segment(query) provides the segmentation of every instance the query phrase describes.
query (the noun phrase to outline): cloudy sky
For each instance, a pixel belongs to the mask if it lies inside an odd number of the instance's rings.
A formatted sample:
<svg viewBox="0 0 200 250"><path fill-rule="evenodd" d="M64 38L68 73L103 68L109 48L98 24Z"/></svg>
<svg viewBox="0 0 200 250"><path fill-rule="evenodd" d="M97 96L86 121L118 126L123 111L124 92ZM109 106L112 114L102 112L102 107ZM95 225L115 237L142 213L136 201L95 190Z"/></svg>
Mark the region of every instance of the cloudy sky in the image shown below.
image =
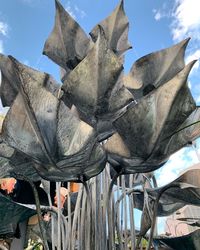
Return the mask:
<svg viewBox="0 0 200 250"><path fill-rule="evenodd" d="M155 51L168 47L188 37L192 37L187 49L185 58L186 63L194 59L200 58L200 0L176 0L172 1L166 0L124 0L125 10L130 22L129 35L129 40L134 48L126 53L125 71L128 72L134 61L140 57L149 53ZM55 5L53 0L0 0L0 52L6 54L11 54L22 62L30 66L49 73L59 80L59 71L58 67L42 54L43 46L45 41L52 29L54 23ZM60 0L65 8L79 23L87 33L99 22L111 13L118 3L118 0L103 0L99 1L95 0ZM184 149L174 155L164 167L157 171L158 181L159 185L163 185L176 177L181 170L199 161L195 151L192 147L189 149ZM200 105L200 64L198 60L189 77L189 84L196 102ZM200 152L199 147L200 142L197 142L197 151Z"/></svg>
<svg viewBox="0 0 200 250"><path fill-rule="evenodd" d="M129 40L134 48L126 53L125 71L128 71L135 60L144 55L170 46L188 37L192 37L186 53L186 62L200 57L200 13L199 15L200 4L200 0L176 0L172 1L166 0L124 0L125 9L130 22L129 35ZM57 66L44 56L42 54L43 46L45 41L53 27L55 10L54 0L0 0L0 52L13 55L19 60L28 65L53 74L55 78L59 80L59 72ZM103 0L99 1L95 0L61 0L61 2L66 9L79 23L87 33L100 21L111 13L118 3L118 0ZM199 76L200 68L199 62L197 62L191 75L189 81L194 97L199 104L200 102Z"/></svg>

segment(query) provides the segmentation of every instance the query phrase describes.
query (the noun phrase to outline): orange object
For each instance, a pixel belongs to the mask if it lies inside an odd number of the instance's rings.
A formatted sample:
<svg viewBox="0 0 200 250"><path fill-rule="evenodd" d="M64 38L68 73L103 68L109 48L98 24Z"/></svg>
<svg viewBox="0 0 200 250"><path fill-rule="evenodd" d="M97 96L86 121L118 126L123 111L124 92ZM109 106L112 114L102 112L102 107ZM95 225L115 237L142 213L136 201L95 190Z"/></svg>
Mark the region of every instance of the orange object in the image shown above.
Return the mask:
<svg viewBox="0 0 200 250"><path fill-rule="evenodd" d="M79 184L74 182L71 182L70 185L70 192L78 192L79 190Z"/></svg>

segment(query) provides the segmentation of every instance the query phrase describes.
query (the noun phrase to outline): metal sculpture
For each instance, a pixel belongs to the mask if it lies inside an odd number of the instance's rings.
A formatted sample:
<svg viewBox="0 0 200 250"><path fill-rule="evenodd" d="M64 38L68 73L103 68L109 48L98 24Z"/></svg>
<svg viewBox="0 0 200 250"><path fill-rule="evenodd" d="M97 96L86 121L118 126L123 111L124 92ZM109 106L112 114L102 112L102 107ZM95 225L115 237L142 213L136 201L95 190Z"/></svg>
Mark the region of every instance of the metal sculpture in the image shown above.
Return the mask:
<svg viewBox="0 0 200 250"><path fill-rule="evenodd" d="M199 206L200 204L199 193L200 195L200 184L199 179L200 169L191 169L186 172L172 182L165 186L157 188L151 189L146 188L144 195L144 199L143 212L142 216L141 223L140 235L145 235L149 228L151 227L151 237L153 237L153 233L155 224L155 220L156 216L164 216L169 215L173 213L182 207L186 205L194 205ZM151 244L151 238L149 244L149 248Z"/></svg>
<svg viewBox="0 0 200 250"><path fill-rule="evenodd" d="M93 28L89 37L80 26L65 10L60 3L56 0L56 14L54 28L45 43L43 53L61 67L61 83L57 83L49 74L41 72L24 65L11 56L0 55L0 66L2 78L0 94L3 106L8 106L9 110L4 119L0 139L0 154L1 170L0 177L14 177L28 181L35 191L35 202L39 213L39 199L33 181L42 180L52 207L48 182L43 181L58 182L74 181L84 183L78 192L76 205L72 212L70 188L67 203L67 220L64 219L58 205L56 245L58 249L116 249L117 245L122 249L127 249L130 243L133 250L136 248L136 236L133 212L135 207L143 210L142 221L139 237L144 236L152 223L151 235L149 239L149 248L152 240L154 224L156 216L166 215L187 204L199 204L199 184L190 182L196 172L188 172L174 182L162 188L157 188L153 171L161 167L171 155L200 136L200 109L196 105L187 84L187 79L195 61L185 65L184 54L189 38L169 48L144 56L136 61L126 76L123 71L124 52L131 48L128 41L128 20L125 14L122 1L108 17ZM174 195L169 191L174 188L182 191ZM130 220L130 242L128 234L127 220ZM189 201L187 193L196 194ZM54 235L52 231L52 248L55 246ZM52 230L56 228L52 214ZM138 190L137 185L143 185L143 190ZM44 234L44 247L48 249ZM153 177L154 187L150 184ZM46 206L46 210L55 210ZM128 206L130 215L126 215ZM153 217L148 213L154 211ZM59 183L56 189L59 193ZM120 218L126 224L120 223Z"/></svg>
<svg viewBox="0 0 200 250"><path fill-rule="evenodd" d="M14 71L15 83L8 73L6 78L7 82L14 85L17 90L17 94L4 120L1 137L3 142L25 155L34 162L35 169L46 179L56 181L63 180L63 173L65 166L69 166L69 174L66 175L72 180L77 180L81 178L84 180L96 175L94 165L96 164L97 168L97 172L101 172L105 164L105 154L102 148L97 141L97 136L94 129L74 115L64 103L46 88L46 81L48 81L48 75L42 74L23 65L17 62L13 57L6 58ZM5 69L7 65L4 65L2 72L6 75ZM71 169L74 164L74 171ZM45 169L49 169L47 174ZM77 172L78 167L81 170ZM65 135L63 138L63 131Z"/></svg>

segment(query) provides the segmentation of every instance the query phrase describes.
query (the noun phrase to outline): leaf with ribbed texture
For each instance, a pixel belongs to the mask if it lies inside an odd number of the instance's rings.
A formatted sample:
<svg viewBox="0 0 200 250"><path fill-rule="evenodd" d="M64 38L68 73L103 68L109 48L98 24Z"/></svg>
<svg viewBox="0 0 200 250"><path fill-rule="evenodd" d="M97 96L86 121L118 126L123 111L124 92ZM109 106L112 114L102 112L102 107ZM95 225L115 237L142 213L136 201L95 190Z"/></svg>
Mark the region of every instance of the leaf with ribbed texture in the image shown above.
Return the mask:
<svg viewBox="0 0 200 250"><path fill-rule="evenodd" d="M125 78L125 86L129 89L131 89L133 94L136 99L140 99L141 97L146 95L154 89L159 87L161 85L173 78L177 73L183 69L185 65L184 60L184 56L186 47L190 39L186 39L181 42L171 47L144 56L136 61L133 65L129 73Z"/></svg>
<svg viewBox="0 0 200 250"><path fill-rule="evenodd" d="M18 89L18 94L6 116L3 125L3 131L2 136L3 142L20 152L26 155L30 160L34 161L34 166L39 175L46 179L54 181L71 180L88 179L102 171L104 167L106 159L105 152L97 141L94 129L82 121L67 108L64 103L57 98L50 92L46 90L43 78L37 77L36 72L27 72L21 64L11 57L19 84L17 85Z"/></svg>
<svg viewBox="0 0 200 250"><path fill-rule="evenodd" d="M108 132L112 121L119 117L119 110L128 104L133 99L132 95L121 86L122 89L118 89L116 85L123 69L123 66L118 58L111 50L107 48L107 42L102 28L99 28L99 36L94 46L83 60L79 64L68 76L63 85L62 88L69 99L77 108L80 113L80 117L91 125L97 127L98 131ZM120 101L117 100L117 95L120 91L124 94ZM113 111L111 104L114 104ZM109 125L107 127L106 121Z"/></svg>
<svg viewBox="0 0 200 250"><path fill-rule="evenodd" d="M124 169L125 172L132 173L137 172L141 167L141 172L146 172L155 170L164 163L169 155L165 156L165 148L170 139L170 137L166 141L166 138L179 128L196 108L195 103L187 86L187 77L194 63L195 62L191 62L171 80L141 99L139 103L128 108L128 111L115 121L114 125L119 135L120 140L118 145L124 144L123 149L126 145L126 154L121 155L117 150L119 151L119 145L117 149L113 147L115 143L112 137L106 142L111 145L110 150L107 145L107 150L109 154L109 159L110 163L115 165ZM177 151L180 148L176 148Z"/></svg>
<svg viewBox="0 0 200 250"><path fill-rule="evenodd" d="M146 200L144 200L143 214L141 220L141 231L140 233L143 237L151 226L153 211L154 210L155 200L159 193L161 195L157 212L157 216L165 216L171 214L182 207L186 205L193 205L200 206L200 182L199 178L200 170L199 168L195 168L187 171L181 175L176 179L170 183L165 186L160 187L155 189L145 189L146 195Z"/></svg>
<svg viewBox="0 0 200 250"><path fill-rule="evenodd" d="M28 177L30 179L34 181L40 180L41 178L33 166L32 160L28 158L25 154L16 150L5 143L4 143L2 139L2 135L0 135L0 178L11 177L12 177L13 173L16 175L24 175ZM1 132L2 128L3 121L5 117L3 116L1 117L0 118L0 123L2 123L0 127Z"/></svg>
<svg viewBox="0 0 200 250"><path fill-rule="evenodd" d="M63 85L62 89L70 95L73 104L87 117L95 117L102 114L106 113L108 110L108 99L115 84L122 71L123 67L114 53L107 48L107 43L103 32L101 28L99 37L94 46L89 52L85 59L70 73Z"/></svg>
<svg viewBox="0 0 200 250"><path fill-rule="evenodd" d="M43 53L68 72L74 68L86 55L90 45L90 41L86 34L75 20L67 13L58 0L56 0L56 11L55 24L53 30L48 38L45 43Z"/></svg>
<svg viewBox="0 0 200 250"><path fill-rule="evenodd" d="M2 76L2 78L0 90L0 94L3 106L11 106L18 93L18 87L22 84L26 85L26 81L22 82L17 75L15 71L15 67L11 58L6 56L2 54L0 54L0 68ZM60 88L58 83L53 79L53 77L46 73L41 72L36 70L21 63L20 62L20 66L24 73L25 71L27 75L31 75L32 79L37 79L38 81L43 82L43 86L50 92L55 95L58 95L59 88ZM36 81L32 83L35 85Z"/></svg>
<svg viewBox="0 0 200 250"><path fill-rule="evenodd" d="M123 0L121 2L111 14L110 16L109 16L104 20L95 26L90 33L91 37L95 43L98 37L98 26L102 27L105 33L105 36L108 42L108 47L116 53L116 55L121 55L127 50L131 48L131 46L128 41L128 32L129 24L127 16L126 16L124 11Z"/></svg>

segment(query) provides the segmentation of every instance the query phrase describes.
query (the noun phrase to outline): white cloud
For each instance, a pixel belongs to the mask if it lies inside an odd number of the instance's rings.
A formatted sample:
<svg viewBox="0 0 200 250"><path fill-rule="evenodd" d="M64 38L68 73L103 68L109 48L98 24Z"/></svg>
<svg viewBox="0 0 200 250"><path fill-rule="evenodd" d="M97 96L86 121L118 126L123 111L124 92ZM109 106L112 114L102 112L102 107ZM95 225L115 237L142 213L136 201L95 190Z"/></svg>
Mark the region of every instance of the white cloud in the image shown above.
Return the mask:
<svg viewBox="0 0 200 250"><path fill-rule="evenodd" d="M188 82L188 86L191 91L192 85L190 81L189 80Z"/></svg>
<svg viewBox="0 0 200 250"><path fill-rule="evenodd" d="M164 8L163 10L159 9L160 10L153 9L154 17L155 20L158 21L163 18L168 17L168 14Z"/></svg>
<svg viewBox="0 0 200 250"><path fill-rule="evenodd" d="M70 3L68 0L66 7L65 5L65 9L75 20L76 18L76 16L73 9L72 8Z"/></svg>
<svg viewBox="0 0 200 250"><path fill-rule="evenodd" d="M79 14L81 18L84 18L86 15L86 13L82 10L77 7L77 5L74 6L76 7L74 7L76 12L78 13L76 14Z"/></svg>
<svg viewBox="0 0 200 250"><path fill-rule="evenodd" d="M162 17L161 12L159 11L157 11L154 16L155 20L157 21L161 19Z"/></svg>
<svg viewBox="0 0 200 250"><path fill-rule="evenodd" d="M170 11L168 5L164 2L161 7L160 9L153 9L154 17L154 18L156 21L160 21L163 17L164 18L170 17Z"/></svg>
<svg viewBox="0 0 200 250"><path fill-rule="evenodd" d="M0 35L4 37L6 37L8 34L8 28L9 30L8 24L2 21L0 21ZM0 53L4 53L4 48L3 41L4 40L0 39Z"/></svg>
<svg viewBox="0 0 200 250"><path fill-rule="evenodd" d="M186 58L186 64L194 60L198 60L193 67L193 69L198 69L199 67L199 63L200 53L200 49L197 50L193 52L193 53L188 55Z"/></svg>
<svg viewBox="0 0 200 250"><path fill-rule="evenodd" d="M84 18L86 15L87 14L76 5L73 5L73 7L69 1L68 1L65 7L65 10L75 19L77 19L78 16L82 18Z"/></svg>
<svg viewBox="0 0 200 250"><path fill-rule="evenodd" d="M3 42L4 41L0 40L0 53L4 53Z"/></svg>
<svg viewBox="0 0 200 250"><path fill-rule="evenodd" d="M172 38L174 42L178 42L188 37L192 38L189 45L190 51L188 48L185 55L187 55L186 59L186 63L194 59L199 59L200 57L200 4L200 0L174 0L172 5L164 3L158 10L154 9L153 12L155 14L154 18L158 21L162 18L167 18L169 19ZM196 73L196 71L200 69L200 63L198 60L195 64L191 73Z"/></svg>
<svg viewBox="0 0 200 250"><path fill-rule="evenodd" d="M178 42L188 37L192 38L189 44L188 48L186 52L186 63L187 63L192 60L200 58L200 10L199 12L200 6L200 0L175 0L170 11L169 10L170 15L167 17L170 18L170 27L173 41ZM199 74L200 66L200 64L199 59L195 64L191 72L190 73L190 78L193 74L197 75L197 70Z"/></svg>
<svg viewBox="0 0 200 250"><path fill-rule="evenodd" d="M155 171L155 175L157 180L158 186L162 186L169 183L177 178L181 171L185 170L185 169L194 164L198 163L198 159L196 154L193 148L191 147L183 148L171 156L167 163L162 167L159 170Z"/></svg>
<svg viewBox="0 0 200 250"><path fill-rule="evenodd" d="M174 11L172 14L173 19L172 26L172 32L173 40L175 41L179 41L185 38L186 37L190 36L194 39L200 40L200 12L199 14L200 6L200 1L198 0L176 0L175 2Z"/></svg>
<svg viewBox="0 0 200 250"><path fill-rule="evenodd" d="M194 150L189 151L188 153L188 157L190 157L190 158L194 163L194 164L199 162L199 150L197 149L196 151Z"/></svg>
<svg viewBox="0 0 200 250"><path fill-rule="evenodd" d="M8 25L5 23L1 21L0 22L0 34L4 36L7 36L8 32Z"/></svg>
<svg viewBox="0 0 200 250"><path fill-rule="evenodd" d="M183 154L184 156L185 149L183 149L179 151L171 156L167 163L161 168L157 171L155 172L158 172L158 176L157 181L159 186L162 186L176 179L177 175L178 168L183 168L185 164L185 160L183 158Z"/></svg>
<svg viewBox="0 0 200 250"><path fill-rule="evenodd" d="M200 95L199 95L196 100L197 103L200 103Z"/></svg>

